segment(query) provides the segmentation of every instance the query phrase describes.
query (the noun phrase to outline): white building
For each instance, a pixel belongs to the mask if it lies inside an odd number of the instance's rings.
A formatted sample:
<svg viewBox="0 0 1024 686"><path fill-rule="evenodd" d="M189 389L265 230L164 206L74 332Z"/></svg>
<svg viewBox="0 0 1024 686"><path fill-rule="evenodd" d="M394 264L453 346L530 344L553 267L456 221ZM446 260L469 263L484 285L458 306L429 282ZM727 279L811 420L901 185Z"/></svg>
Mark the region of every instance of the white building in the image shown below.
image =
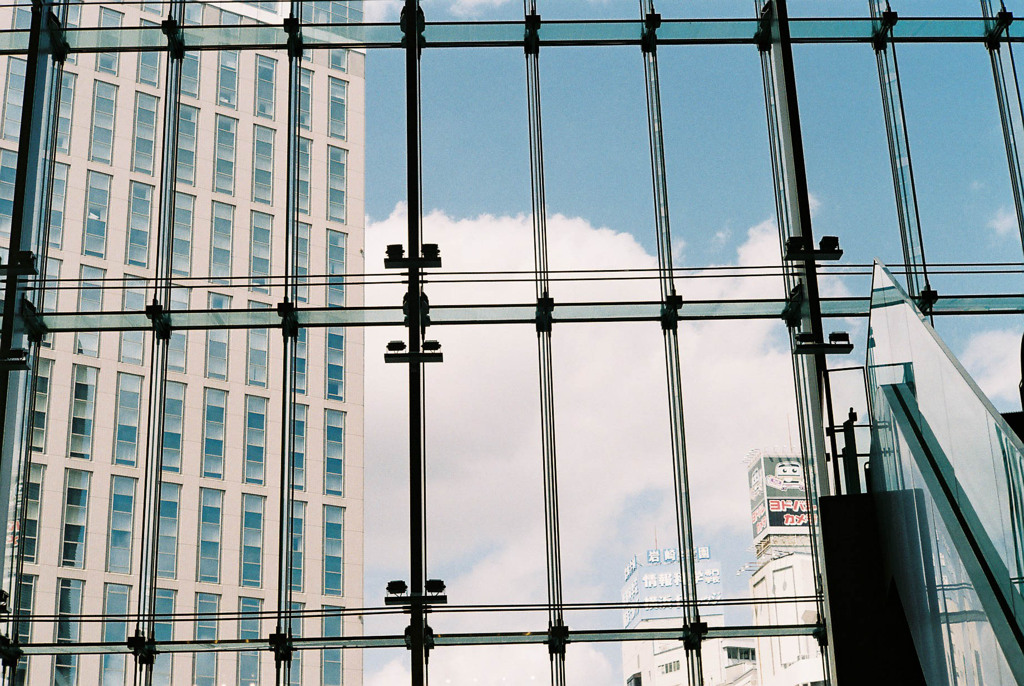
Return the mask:
<svg viewBox="0 0 1024 686"><path fill-rule="evenodd" d="M151 332L51 334L40 352L21 593L22 608L57 619L21 625L22 641L123 641L134 625L123 621L79 622L77 615L134 613L138 603L151 349ZM280 329L173 332L170 342L163 436L156 602L158 613L273 612L277 606L280 459L283 403ZM173 308L216 309L272 308L284 298L283 287L271 277L284 272L288 79L288 58L284 51L186 51L182 66L172 244ZM46 277L76 280L46 293L47 310L141 310L152 296L145 281L155 276L167 52L72 54L63 65ZM318 613L293 622L294 634L356 635L362 624L334 610L362 606L363 455L363 341L361 329L300 329L296 383L293 607ZM306 50L300 71L298 204L300 217L295 273L323 276L300 288L299 299L310 306L361 305L363 293L337 275L364 272L364 53L344 50ZM158 655L154 684L274 684L274 655L261 651ZM130 684L134 661L130 655L31 657L19 672L26 684ZM0 150L0 223L9 226L26 59L3 56L4 100ZM223 620L201 615L184 621L157 623L158 640L260 639L263 645L274 628L273 617ZM359 651L324 650L296 652L291 681L306 684L360 684L362 668ZM71 4L66 26L151 26L167 17L167 3ZM185 25L282 24L287 3L186 4ZM360 2L305 2L305 11L334 23L361 18ZM27 27L28 7L0 9L2 28Z"/></svg>

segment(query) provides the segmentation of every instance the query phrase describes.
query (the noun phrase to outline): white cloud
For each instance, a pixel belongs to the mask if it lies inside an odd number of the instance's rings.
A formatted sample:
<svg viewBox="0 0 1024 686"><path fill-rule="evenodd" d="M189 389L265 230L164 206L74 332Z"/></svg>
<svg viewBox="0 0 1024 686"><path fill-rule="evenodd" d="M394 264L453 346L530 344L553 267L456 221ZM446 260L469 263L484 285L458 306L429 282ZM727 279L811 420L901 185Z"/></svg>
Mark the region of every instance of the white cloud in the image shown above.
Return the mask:
<svg viewBox="0 0 1024 686"><path fill-rule="evenodd" d="M427 367L428 518L430 575L446 579L451 603L545 602L546 594L536 335L531 325L465 327L437 325L427 332L443 344L445 363ZM556 324L553 340L563 570L567 602L618 600L621 567L629 553L674 537L671 459L662 334L657 323ZM686 431L693 509L700 536L728 535L742 547L750 538L743 456L752 448L785 443L793 408L790 358L781 321L700 321L680 324ZM385 343L397 332L371 328L366 331L366 556L368 581L406 573L407 510L398 505L407 487L405 368L381 363ZM435 211L424 218L425 241L439 243L446 271L532 270L532 228L529 216L454 219ZM582 219L554 215L548 219L550 269L654 269L657 261L630 235L595 227ZM431 659L433 681L445 684L443 673L450 669L454 683L475 683L463 675L508 676L508 683L521 683L533 661L507 660L510 648L474 648L461 651L440 648ZM624 281L553 281L551 294L557 302L657 300L659 289L655 279ZM520 283L428 284L431 306L449 303L533 303L534 291L528 273ZM685 300L780 297L784 292L779 278L681 279L679 287ZM434 616L435 631L545 627L545 616ZM778 264L778 238L772 221L751 228L736 255L737 265ZM570 670L584 669L579 683L621 683L621 675L600 649L571 645ZM367 257L370 266L383 256L385 244L405 241L406 209L400 205L390 217L367 227ZM368 289L368 305L401 303L402 285ZM370 686L400 683L395 663L366 680ZM613 612L588 620L612 629L620 620ZM547 675L547 656L543 646L534 649L538 670ZM463 670L469 664L492 666L481 672ZM367 587L368 603L383 590Z"/></svg>
<svg viewBox="0 0 1024 686"><path fill-rule="evenodd" d="M992 219L988 222L987 226L995 232L997 236L1003 237L1009 234L1017 228L1017 218L1014 212L1003 207L998 210Z"/></svg>
<svg viewBox="0 0 1024 686"><path fill-rule="evenodd" d="M1021 362L1020 357L1021 335L1019 330L990 330L974 334L968 341L960 360L982 390L997 407L1004 411L1017 411L1020 406L1020 395L1017 387L1021 377Z"/></svg>

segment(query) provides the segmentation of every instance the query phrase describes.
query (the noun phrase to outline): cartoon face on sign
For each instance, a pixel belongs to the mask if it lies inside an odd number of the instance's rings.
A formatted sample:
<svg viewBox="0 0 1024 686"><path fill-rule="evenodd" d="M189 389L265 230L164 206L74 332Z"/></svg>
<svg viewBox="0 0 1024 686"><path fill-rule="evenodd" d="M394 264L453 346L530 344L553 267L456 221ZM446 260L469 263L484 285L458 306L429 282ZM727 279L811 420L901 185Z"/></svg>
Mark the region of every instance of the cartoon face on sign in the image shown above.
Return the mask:
<svg viewBox="0 0 1024 686"><path fill-rule="evenodd" d="M803 479L802 466L797 462L786 462L776 465L775 475L783 484L789 484L802 485L802 477Z"/></svg>

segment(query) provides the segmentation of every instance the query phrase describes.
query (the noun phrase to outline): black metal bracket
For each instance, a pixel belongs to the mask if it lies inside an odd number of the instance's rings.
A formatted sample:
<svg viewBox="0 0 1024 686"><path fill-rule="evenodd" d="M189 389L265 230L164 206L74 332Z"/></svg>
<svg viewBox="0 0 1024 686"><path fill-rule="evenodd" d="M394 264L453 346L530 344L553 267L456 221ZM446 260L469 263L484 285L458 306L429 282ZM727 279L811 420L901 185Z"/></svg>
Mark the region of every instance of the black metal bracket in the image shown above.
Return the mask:
<svg viewBox="0 0 1024 686"><path fill-rule="evenodd" d="M685 628L683 641L684 647L688 650L697 650L708 633L708 627L707 622L697 621L691 623Z"/></svg>
<svg viewBox="0 0 1024 686"><path fill-rule="evenodd" d="M419 606L447 604L448 599L446 594L429 594L421 595L412 594L408 595L391 595L385 596L384 601L385 605L394 606L411 607L415 605Z"/></svg>
<svg viewBox="0 0 1024 686"><path fill-rule="evenodd" d="M23 651L5 635L0 635L0 663L6 669L15 667L23 654Z"/></svg>
<svg viewBox="0 0 1024 686"><path fill-rule="evenodd" d="M425 17L421 6L417 6L416 30L418 54L422 54L422 50L425 45L425 39L423 34L425 26ZM403 34L401 45L404 50L406 47L410 31L409 30L407 12L404 6L400 16L400 29Z"/></svg>
<svg viewBox="0 0 1024 686"><path fill-rule="evenodd" d="M420 292L420 325L423 332L430 325L429 310L430 307L429 300L425 292ZM406 327L410 325L409 318L409 304L408 300L409 294L407 293L403 295L403 302L402 306L404 317L403 323Z"/></svg>
<svg viewBox="0 0 1024 686"><path fill-rule="evenodd" d="M933 307L938 300L938 293L933 288L927 287L921 291L917 298L917 304L922 314L929 315L932 313Z"/></svg>
<svg viewBox="0 0 1024 686"><path fill-rule="evenodd" d="M157 652L155 648L155 641L146 637L139 629L136 629L134 635L127 638L127 646L131 651L139 665L152 665Z"/></svg>
<svg viewBox="0 0 1024 686"><path fill-rule="evenodd" d="M843 252L839 245L838 236L824 236L820 239L818 248L814 249L807 237L803 236L792 236L786 239L784 261L804 261L808 260L823 261L835 261L841 259Z"/></svg>
<svg viewBox="0 0 1024 686"><path fill-rule="evenodd" d="M872 45L875 51L879 52L886 49L888 42L887 36L891 35L892 29L898 21L898 13L888 8L882 12L879 23L872 35Z"/></svg>
<svg viewBox="0 0 1024 686"><path fill-rule="evenodd" d="M828 640L827 629L820 621L815 627L812 633L812 635L816 640L821 648L824 648L828 646Z"/></svg>
<svg viewBox="0 0 1024 686"><path fill-rule="evenodd" d="M31 343L40 343L43 336L48 332L48 328L43 321L40 320L35 305L26 297L22 296L20 307L20 314L28 337Z"/></svg>
<svg viewBox="0 0 1024 686"><path fill-rule="evenodd" d="M284 337L293 339L297 338L299 328L295 305L289 299L285 298L285 300L277 304L276 309L282 320L282 333Z"/></svg>
<svg viewBox="0 0 1024 686"><path fill-rule="evenodd" d="M541 23L541 18L538 13L534 12L525 16L524 51L525 55L535 55L539 54L540 41L539 38L539 30Z"/></svg>
<svg viewBox="0 0 1024 686"><path fill-rule="evenodd" d="M298 19L292 15L283 20L283 28L288 37L287 40L287 49L289 58L300 59L303 53L303 43L300 25Z"/></svg>
<svg viewBox="0 0 1024 686"><path fill-rule="evenodd" d="M155 336L162 340L169 340L171 331L170 317L165 311L162 305L154 298L153 302L145 307L145 313L152 323Z"/></svg>
<svg viewBox="0 0 1024 686"><path fill-rule="evenodd" d="M50 11L47 16L47 30L49 35L51 55L56 62L64 63L69 52L69 46L66 40L63 27L60 21L54 13Z"/></svg>
<svg viewBox="0 0 1024 686"><path fill-rule="evenodd" d="M802 308L804 299L802 284L797 284L791 289L781 316L789 328L795 328L799 326L802 314Z"/></svg>
<svg viewBox="0 0 1024 686"><path fill-rule="evenodd" d="M773 6L770 1L763 6L758 21L758 27L753 38L760 52L767 52L771 50L772 39L771 30L771 26L773 15Z"/></svg>
<svg viewBox="0 0 1024 686"><path fill-rule="evenodd" d="M290 631L286 632L275 632L270 634L268 640L271 649L275 657L275 663L290 662L292 658L293 648Z"/></svg>
<svg viewBox="0 0 1024 686"><path fill-rule="evenodd" d="M550 333L552 329L554 302L553 298L546 296L538 298L536 312L536 329L538 333Z"/></svg>
<svg viewBox="0 0 1024 686"><path fill-rule="evenodd" d="M38 275L37 265L35 255L30 251L15 251L12 255L7 264L0 264L0 274L8 274L13 273L18 276L34 276Z"/></svg>
<svg viewBox="0 0 1024 686"><path fill-rule="evenodd" d="M569 642L569 627L561 623L553 625L549 624L547 643L550 655L565 655L566 646Z"/></svg>
<svg viewBox="0 0 1024 686"><path fill-rule="evenodd" d="M441 268L442 264L438 245L430 243L421 245L421 258L406 258L403 245L393 244L387 246L384 267L388 269L406 269L411 267L428 268Z"/></svg>
<svg viewBox="0 0 1024 686"><path fill-rule="evenodd" d="M664 331L673 330L678 330L679 312L683 303L682 297L675 293L668 295L662 305L660 318L661 326Z"/></svg>
<svg viewBox="0 0 1024 686"><path fill-rule="evenodd" d="M643 53L655 53L657 49L657 37L656 32L662 23L662 18L660 14L655 12L650 12L645 16L644 23L644 27L641 36L641 48Z"/></svg>
<svg viewBox="0 0 1024 686"><path fill-rule="evenodd" d="M794 348L794 353L807 355L826 354L849 354L854 349L848 333L836 331L829 334L828 341L824 342L817 339L814 333L796 333L795 338L796 344Z"/></svg>
<svg viewBox="0 0 1024 686"><path fill-rule="evenodd" d="M1014 19L1012 12L1002 8L996 15L996 20L994 25L986 32L985 41L986 48L991 51L999 49L1001 35L1006 31Z"/></svg>
<svg viewBox="0 0 1024 686"><path fill-rule="evenodd" d="M436 351L425 351L416 353L395 351L397 352L387 352L384 359L385 363L438 363L443 362L443 353ZM436 341L425 341L424 345L431 343L436 343Z"/></svg>
<svg viewBox="0 0 1024 686"><path fill-rule="evenodd" d="M179 60L183 59L184 53L184 45L179 24L173 17L170 16L161 22L161 30L167 37L170 54L173 58Z"/></svg>
<svg viewBox="0 0 1024 686"><path fill-rule="evenodd" d="M27 350L13 348L0 352L0 370L9 371L25 371L29 369L29 356Z"/></svg>

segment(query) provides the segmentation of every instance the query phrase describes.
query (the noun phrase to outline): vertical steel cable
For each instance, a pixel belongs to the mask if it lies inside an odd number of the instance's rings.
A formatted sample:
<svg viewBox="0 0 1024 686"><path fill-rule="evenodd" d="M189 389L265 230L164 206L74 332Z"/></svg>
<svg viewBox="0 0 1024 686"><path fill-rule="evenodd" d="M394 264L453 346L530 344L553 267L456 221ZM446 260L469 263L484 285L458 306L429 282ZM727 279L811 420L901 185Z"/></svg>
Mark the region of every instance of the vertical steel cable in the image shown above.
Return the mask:
<svg viewBox="0 0 1024 686"><path fill-rule="evenodd" d="M1024 112L1022 108L1019 85L1016 73L1012 45L1009 41L1005 45L1005 56L999 37L1009 24L1004 25L999 21L1004 17L1005 5L1000 1L1000 15L993 11L992 0L980 0L982 12L987 21L987 29L990 39L987 43L992 67L995 87L1006 151L1016 218L1023 249L1024 247L1024 171L1022 167L1018 143L1024 141Z"/></svg>
<svg viewBox="0 0 1024 686"><path fill-rule="evenodd" d="M537 303L537 319L538 362L544 498L550 669L552 686L562 686L566 683L565 668L565 640L567 633L563 609L563 592L559 519L553 383L553 358L551 340L551 314L553 307L550 291L547 237L539 58L539 34L540 18L537 13L536 0L524 0L526 80L530 155L531 191L535 281Z"/></svg>
<svg viewBox="0 0 1024 686"><path fill-rule="evenodd" d="M677 294L673 276L672 248L658 67L656 30L660 24L660 15L656 14L653 0L640 0L639 7L645 25L641 45L643 54L650 149L660 293L662 300L662 324L673 470L674 500L677 542L680 552L679 560L683 595L683 619L688 633L685 641L688 683L704 684L701 654L701 639L703 634L697 600L693 531L686 448L678 328L678 310L681 300Z"/></svg>
<svg viewBox="0 0 1024 686"><path fill-rule="evenodd" d="M181 66L183 57L180 32L184 17L184 0L171 0L164 28L168 41L166 78L165 83L159 215L157 225L156 276L154 280L151 317L155 328L152 336L148 412L148 426L144 463L141 542L139 571L138 612L135 629L136 653L135 683L151 684L154 656L151 650L155 637L155 615L160 494L162 482L162 453L168 353L170 334L166 310L171 304L174 215L177 169L177 139L180 104Z"/></svg>
<svg viewBox="0 0 1024 686"><path fill-rule="evenodd" d="M292 628L293 570L291 550L294 533L294 485L295 361L297 331L292 307L297 292L293 274L294 254L297 249L298 195L298 143L302 48L301 29L301 1L293 0L290 4L290 15L285 28L289 32L288 51L288 69L286 207L285 213L283 303L279 308L282 319L282 408L279 501L278 575L276 635L271 641L275 649L275 678L278 686L291 683L292 655Z"/></svg>
<svg viewBox="0 0 1024 686"><path fill-rule="evenodd" d="M927 271L913 171L895 46L886 40L886 34L891 33L892 25L885 23L886 18L894 18L889 9L888 0L868 0L875 31L875 49L897 207L908 290L911 297L917 300L923 292L931 289Z"/></svg>
<svg viewBox="0 0 1024 686"><path fill-rule="evenodd" d="M823 341L823 335L815 258L785 260L786 246L791 237L802 238L807 245L813 245L813 238L788 21L788 13L785 0L755 1L760 14L759 45L761 56L767 120L786 294L803 294L789 330L805 486L809 502L816 503L819 493L829 493L829 482L825 459L822 407L825 402L823 384L827 384L827 370L824 353L804 354L797 351L796 338L797 333L811 334L817 342ZM814 575L818 621L822 624L818 638L826 681L831 678L831 657L827 648L830 629L821 556L816 508L810 507L809 526L811 558Z"/></svg>

